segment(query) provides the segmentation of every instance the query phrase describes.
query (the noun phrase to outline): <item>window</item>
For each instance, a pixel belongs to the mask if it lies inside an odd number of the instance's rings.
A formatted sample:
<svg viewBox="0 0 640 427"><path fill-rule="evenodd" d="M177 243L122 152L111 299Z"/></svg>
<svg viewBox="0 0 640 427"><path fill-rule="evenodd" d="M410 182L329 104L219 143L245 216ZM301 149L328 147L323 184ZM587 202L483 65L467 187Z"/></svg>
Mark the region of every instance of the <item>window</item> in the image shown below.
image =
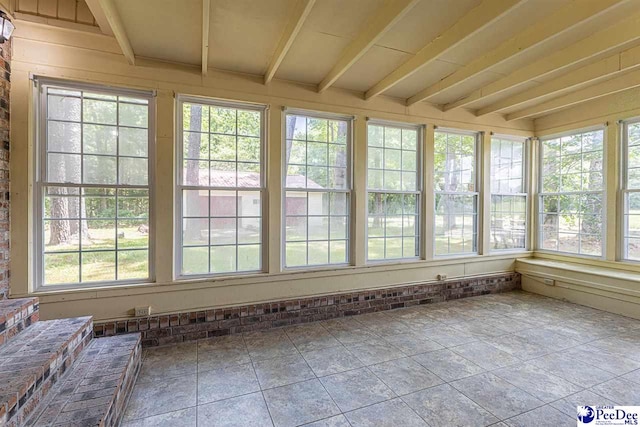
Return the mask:
<svg viewBox="0 0 640 427"><path fill-rule="evenodd" d="M285 214L284 229L285 248L284 253L284 267L313 266L335 264L347 264L349 260L349 222L351 181L350 172L350 157L351 119L332 116L321 116L286 113L286 133L284 154L286 169L284 210Z"/></svg>
<svg viewBox="0 0 640 427"><path fill-rule="evenodd" d="M75 285L89 283L144 281L151 280L149 240L152 233L150 219L149 155L151 138L149 130L151 94L38 80L39 94L39 169L36 181L38 245L40 254L37 261L37 285Z"/></svg>
<svg viewBox="0 0 640 427"><path fill-rule="evenodd" d="M638 121L624 123L624 142L622 159L624 159L623 179L622 188L624 204L623 239L623 244L622 257L627 260L640 261L640 122Z"/></svg>
<svg viewBox="0 0 640 427"><path fill-rule="evenodd" d="M527 198L525 173L526 169L525 160L525 152L526 142L523 140L495 137L491 138L491 171L490 175L491 199L491 227L490 231L491 249L495 250L526 249Z"/></svg>
<svg viewBox="0 0 640 427"><path fill-rule="evenodd" d="M368 125L367 151L368 167L367 189L368 195L367 258L371 260L377 260L419 257L420 236L419 229L420 184L419 173L420 158L419 149L420 145L419 128L415 127L392 125L370 121Z"/></svg>
<svg viewBox="0 0 640 427"><path fill-rule="evenodd" d="M453 131L435 131L434 161L435 209L435 255L468 254L477 253L477 229L478 195L476 184L476 157L477 135Z"/></svg>
<svg viewBox="0 0 640 427"><path fill-rule="evenodd" d="M604 182L603 175L604 131L600 130L582 132L541 141L540 167L539 222L539 249L584 255L603 256L603 194Z"/></svg>
<svg viewBox="0 0 640 427"><path fill-rule="evenodd" d="M179 187L177 196L180 208L178 268L182 276L192 276L213 274L263 271L262 254L263 231L262 216L265 186L263 162L263 133L264 107L249 105L208 101L180 97L179 101L180 143Z"/></svg>

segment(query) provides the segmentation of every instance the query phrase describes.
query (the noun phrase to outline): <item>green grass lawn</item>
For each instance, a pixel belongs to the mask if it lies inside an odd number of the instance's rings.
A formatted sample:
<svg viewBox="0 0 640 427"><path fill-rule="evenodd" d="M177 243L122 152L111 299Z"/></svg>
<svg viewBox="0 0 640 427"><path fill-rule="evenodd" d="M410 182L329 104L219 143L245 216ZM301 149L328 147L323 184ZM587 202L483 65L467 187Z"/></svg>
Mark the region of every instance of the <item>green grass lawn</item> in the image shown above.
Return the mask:
<svg viewBox="0 0 640 427"><path fill-rule="evenodd" d="M81 259L78 253L54 253L66 251L79 251L79 242L77 237L64 245L46 245L45 264L45 284L59 284L83 282L111 281L116 280L116 258L115 245L116 241L115 230L111 229L89 229L89 239L83 239L82 246L83 253ZM118 238L118 250L117 259L118 269L117 280L143 279L148 277L148 235L139 232L137 227L119 228L120 233L124 233L124 237ZM45 242L49 242L49 233L45 231Z"/></svg>

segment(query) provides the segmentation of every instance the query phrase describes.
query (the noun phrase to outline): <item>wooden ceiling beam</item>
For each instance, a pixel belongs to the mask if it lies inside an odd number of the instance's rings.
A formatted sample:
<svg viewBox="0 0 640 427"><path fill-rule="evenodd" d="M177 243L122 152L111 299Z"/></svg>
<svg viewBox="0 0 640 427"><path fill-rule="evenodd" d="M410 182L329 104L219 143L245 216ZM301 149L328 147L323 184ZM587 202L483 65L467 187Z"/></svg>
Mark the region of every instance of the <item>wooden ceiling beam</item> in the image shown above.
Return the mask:
<svg viewBox="0 0 640 427"><path fill-rule="evenodd" d="M322 92L329 88L336 81L376 43L395 24L411 10L420 0L387 0L383 5L366 23L363 30L344 50L340 58L318 86L318 92Z"/></svg>
<svg viewBox="0 0 640 427"><path fill-rule="evenodd" d="M129 64L135 65L135 55L113 0L85 0L90 10L104 34L113 35L116 39L121 50Z"/></svg>
<svg viewBox="0 0 640 427"><path fill-rule="evenodd" d="M201 62L202 70L202 75L206 77L208 70L208 62L209 46L210 24L210 0L202 0L203 4L202 23L202 58Z"/></svg>
<svg viewBox="0 0 640 427"><path fill-rule="evenodd" d="M316 0L297 0L279 42L268 66L264 78L264 84L268 84L272 80L281 64L296 38L315 3Z"/></svg>
<svg viewBox="0 0 640 427"><path fill-rule="evenodd" d="M487 54L475 60L433 85L422 90L409 98L406 103L409 106L428 99L460 84L487 70L504 62L516 55L520 54L545 42L568 32L580 25L592 20L610 10L627 2L627 0L574 0L550 16L528 27L523 31L503 43Z"/></svg>
<svg viewBox="0 0 640 427"><path fill-rule="evenodd" d="M518 69L506 76L479 89L462 99L444 106L442 111L448 111L452 109L466 106L472 103L500 93L535 79L566 68L575 67L631 44L640 42L640 12L622 21L595 33L567 47Z"/></svg>
<svg viewBox="0 0 640 427"><path fill-rule="evenodd" d="M369 89L365 95L365 99L369 99L380 94L404 80L434 61L439 57L479 31L494 23L510 10L527 0L484 0L481 4L472 9L453 25L426 45L412 57Z"/></svg>
<svg viewBox="0 0 640 427"><path fill-rule="evenodd" d="M575 105L634 88L640 87L640 71L635 71L570 93L550 100L537 105L520 110L506 115L506 120L510 121L525 118L533 118Z"/></svg>
<svg viewBox="0 0 640 427"><path fill-rule="evenodd" d="M640 69L640 46L624 52L617 54L575 70L544 83L477 110L476 115L480 116L514 107L537 100L543 101L555 95L561 95L629 72Z"/></svg>

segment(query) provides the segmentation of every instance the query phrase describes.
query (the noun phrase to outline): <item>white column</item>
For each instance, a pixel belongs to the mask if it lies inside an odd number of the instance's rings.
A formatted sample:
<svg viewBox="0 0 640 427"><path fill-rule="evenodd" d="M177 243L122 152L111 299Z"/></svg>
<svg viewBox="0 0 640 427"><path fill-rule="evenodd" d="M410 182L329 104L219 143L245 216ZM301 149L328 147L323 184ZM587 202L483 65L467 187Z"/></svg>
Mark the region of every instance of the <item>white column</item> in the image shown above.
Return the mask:
<svg viewBox="0 0 640 427"><path fill-rule="evenodd" d="M366 263L366 251L367 201L366 181L367 167L367 121L365 116L356 116L354 121L352 146L353 154L353 176L352 207L351 224L353 228L351 235L352 240L351 249L352 264L356 266L364 266Z"/></svg>
<svg viewBox="0 0 640 427"><path fill-rule="evenodd" d="M621 130L621 125L615 123L609 122L605 129L605 162L605 199L603 199L606 222L604 243L605 245L604 254L607 261L615 261L620 254L622 246L618 238L619 234L620 216L618 213L618 207L622 208L623 205L620 199L620 184L621 168L620 164Z"/></svg>
<svg viewBox="0 0 640 427"><path fill-rule="evenodd" d="M481 255L489 255L491 242L490 240L491 236L490 230L491 226L491 181L490 183L491 144L492 132L482 132L479 137L478 176L479 205L478 230L478 253Z"/></svg>
<svg viewBox="0 0 640 427"><path fill-rule="evenodd" d="M268 215L264 222L268 225L267 242L263 242L267 250L263 252L265 257L264 261L269 273L279 273L282 269L282 250L284 250L284 243L282 239L282 210L284 194L283 192L282 175L283 117L283 106L271 104L267 114L267 122L268 126L266 143L267 147L267 209Z"/></svg>
<svg viewBox="0 0 640 427"><path fill-rule="evenodd" d="M432 124L427 124L424 129L423 158L423 192L424 196L421 208L422 210L422 231L421 248L424 259L430 260L434 258L434 239L435 213L434 208L435 204L434 185L434 143L435 139L434 135L435 129Z"/></svg>
<svg viewBox="0 0 640 427"><path fill-rule="evenodd" d="M156 97L156 113L155 117L156 131L155 158L154 218L155 230L154 229L155 271L156 282L161 283L171 282L174 278L174 256L175 244L174 239L175 215L179 215L175 210L174 196L175 188L175 151L174 139L175 131L174 127L175 121L175 101L173 91L159 90Z"/></svg>

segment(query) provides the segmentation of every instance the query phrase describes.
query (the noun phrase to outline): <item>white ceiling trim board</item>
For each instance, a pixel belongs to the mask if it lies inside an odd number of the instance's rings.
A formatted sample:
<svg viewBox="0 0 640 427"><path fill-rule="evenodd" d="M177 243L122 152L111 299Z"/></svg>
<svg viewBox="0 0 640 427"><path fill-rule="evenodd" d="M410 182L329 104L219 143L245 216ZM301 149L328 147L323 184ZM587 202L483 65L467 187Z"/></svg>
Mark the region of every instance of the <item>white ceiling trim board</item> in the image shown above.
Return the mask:
<svg viewBox="0 0 640 427"><path fill-rule="evenodd" d="M525 118L532 118L550 113L554 111L620 92L640 86L640 71L636 71L612 79L562 96L528 108L506 115L506 120L510 121Z"/></svg>
<svg viewBox="0 0 640 427"><path fill-rule="evenodd" d="M635 14L621 22L617 23L552 54L531 63L498 80L487 85L475 91L469 95L459 100L444 106L442 111L447 111L461 107L507 90L550 73L588 61L597 56L602 55L626 45L640 40L640 14Z"/></svg>
<svg viewBox="0 0 640 427"><path fill-rule="evenodd" d="M264 84L268 84L272 80L302 27L310 12L314 5L316 0L297 0L294 8L288 21L284 31L265 74L264 79Z"/></svg>
<svg viewBox="0 0 640 427"><path fill-rule="evenodd" d="M622 53L614 55L563 75L557 78L499 101L476 111L476 116L480 116L514 107L543 98L566 93L579 88L612 78L618 75L633 71L640 68L640 46Z"/></svg>
<svg viewBox="0 0 640 427"><path fill-rule="evenodd" d="M386 1L382 7L367 21L362 32L344 50L340 58L318 86L318 92L322 92L329 88L336 81L377 42L380 38L415 6L420 0L394 0L390 1Z"/></svg>
<svg viewBox="0 0 640 427"><path fill-rule="evenodd" d="M202 68L202 75L207 76L208 66L209 40L210 30L210 0L203 0L202 29L202 62L201 60Z"/></svg>
<svg viewBox="0 0 640 427"><path fill-rule="evenodd" d="M485 0L480 4L467 13L451 27L431 41L407 61L369 89L365 95L365 99L369 99L380 94L409 77L438 58L481 30L492 24L514 8L526 2L526 0Z"/></svg>
<svg viewBox="0 0 640 427"><path fill-rule="evenodd" d="M428 99L464 82L485 71L504 62L514 56L570 31L576 27L597 17L610 10L627 2L627 0L573 0L572 2L560 9L556 13L541 21L532 25L514 37L504 42L491 52L473 61L469 64L435 84L422 90L409 98L406 103L409 106Z"/></svg>
<svg viewBox="0 0 640 427"><path fill-rule="evenodd" d="M99 25L102 31L106 34L110 34L114 35L125 57L129 64L135 65L135 55L113 0L87 0L86 2Z"/></svg>

